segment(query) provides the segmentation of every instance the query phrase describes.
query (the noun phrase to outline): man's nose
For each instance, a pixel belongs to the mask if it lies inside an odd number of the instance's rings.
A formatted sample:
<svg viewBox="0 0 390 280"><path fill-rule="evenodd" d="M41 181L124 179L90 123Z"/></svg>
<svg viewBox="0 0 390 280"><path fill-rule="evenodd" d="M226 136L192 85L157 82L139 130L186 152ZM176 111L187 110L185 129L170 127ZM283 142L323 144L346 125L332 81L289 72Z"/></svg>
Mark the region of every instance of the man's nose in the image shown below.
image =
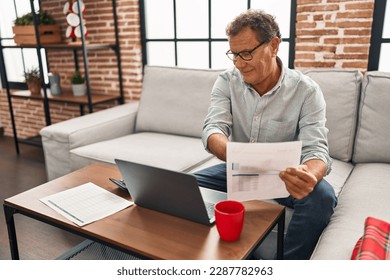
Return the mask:
<svg viewBox="0 0 390 280"><path fill-rule="evenodd" d="M245 66L246 62L239 56L238 56L236 57L235 57L234 61L233 61L236 67L239 68Z"/></svg>

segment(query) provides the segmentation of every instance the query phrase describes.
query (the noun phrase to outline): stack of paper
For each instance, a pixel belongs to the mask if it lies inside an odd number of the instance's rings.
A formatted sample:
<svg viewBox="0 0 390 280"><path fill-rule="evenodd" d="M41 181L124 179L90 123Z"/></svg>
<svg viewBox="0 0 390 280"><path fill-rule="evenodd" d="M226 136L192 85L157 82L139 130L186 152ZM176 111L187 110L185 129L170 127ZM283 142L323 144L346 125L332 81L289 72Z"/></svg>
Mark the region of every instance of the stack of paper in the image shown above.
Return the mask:
<svg viewBox="0 0 390 280"><path fill-rule="evenodd" d="M132 205L133 203L114 194L92 183L87 183L77 187L51 195L39 200L79 226L83 226L90 223L108 216Z"/></svg>

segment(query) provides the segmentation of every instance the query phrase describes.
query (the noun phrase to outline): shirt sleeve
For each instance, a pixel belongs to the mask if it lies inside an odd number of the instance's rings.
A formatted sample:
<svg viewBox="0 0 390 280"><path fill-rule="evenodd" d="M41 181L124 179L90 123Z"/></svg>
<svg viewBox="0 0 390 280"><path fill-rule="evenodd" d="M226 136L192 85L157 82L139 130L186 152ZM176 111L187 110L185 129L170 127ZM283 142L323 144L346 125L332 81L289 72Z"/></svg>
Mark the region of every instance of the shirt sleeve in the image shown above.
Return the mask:
<svg viewBox="0 0 390 280"><path fill-rule="evenodd" d="M204 146L206 150L210 152L207 146L207 141L210 135L218 133L226 135L228 138L231 134L232 119L231 104L231 100L230 96L229 83L227 76L221 73L218 77L213 87L211 94L211 101L208 113L205 119L203 128L202 141Z"/></svg>
<svg viewBox="0 0 390 280"><path fill-rule="evenodd" d="M326 104L320 87L316 85L306 99L302 107L299 123L299 134L298 139L302 141L302 151L301 162L303 163L312 159L321 159L327 166L327 175L331 170L331 159L329 155L328 143L327 138L328 130L325 125L326 123Z"/></svg>

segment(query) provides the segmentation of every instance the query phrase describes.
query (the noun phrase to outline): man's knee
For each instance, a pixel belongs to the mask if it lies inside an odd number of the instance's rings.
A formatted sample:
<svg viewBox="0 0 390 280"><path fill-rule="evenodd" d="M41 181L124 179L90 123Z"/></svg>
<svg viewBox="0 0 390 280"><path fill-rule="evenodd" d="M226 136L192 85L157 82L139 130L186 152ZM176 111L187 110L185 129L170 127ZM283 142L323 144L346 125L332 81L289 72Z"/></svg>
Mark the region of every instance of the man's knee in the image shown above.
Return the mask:
<svg viewBox="0 0 390 280"><path fill-rule="evenodd" d="M332 186L324 180L322 180L317 184L313 192L312 201L309 203L312 205L313 217L312 223L317 227L320 232L322 232L323 228L328 224L330 219L334 212L334 209L337 204L337 198L334 191Z"/></svg>
<svg viewBox="0 0 390 280"><path fill-rule="evenodd" d="M219 191L226 192L227 189L226 184L226 164L219 164L221 165L216 165L199 171L195 173L194 174L200 186L212 189Z"/></svg>
<svg viewBox="0 0 390 280"><path fill-rule="evenodd" d="M336 206L337 202L337 198L334 191L333 187L325 180L323 179L316 185L315 190L316 195L320 201L318 202L325 207L329 207L333 209Z"/></svg>

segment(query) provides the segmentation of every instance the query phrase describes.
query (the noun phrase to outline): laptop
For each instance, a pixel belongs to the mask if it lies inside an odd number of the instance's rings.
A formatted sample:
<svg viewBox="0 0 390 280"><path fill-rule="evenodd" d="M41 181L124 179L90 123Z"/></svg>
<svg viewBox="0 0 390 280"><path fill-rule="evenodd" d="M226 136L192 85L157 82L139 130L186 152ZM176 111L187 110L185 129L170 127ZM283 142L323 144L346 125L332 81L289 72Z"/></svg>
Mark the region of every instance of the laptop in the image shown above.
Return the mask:
<svg viewBox="0 0 390 280"><path fill-rule="evenodd" d="M219 201L224 200L228 197L226 193L208 189L198 186L197 181L194 175L168 170L119 159L114 159L120 171L126 186L133 200L136 205L154 210L179 217L207 225L211 225L215 222L214 211L214 205Z"/></svg>

